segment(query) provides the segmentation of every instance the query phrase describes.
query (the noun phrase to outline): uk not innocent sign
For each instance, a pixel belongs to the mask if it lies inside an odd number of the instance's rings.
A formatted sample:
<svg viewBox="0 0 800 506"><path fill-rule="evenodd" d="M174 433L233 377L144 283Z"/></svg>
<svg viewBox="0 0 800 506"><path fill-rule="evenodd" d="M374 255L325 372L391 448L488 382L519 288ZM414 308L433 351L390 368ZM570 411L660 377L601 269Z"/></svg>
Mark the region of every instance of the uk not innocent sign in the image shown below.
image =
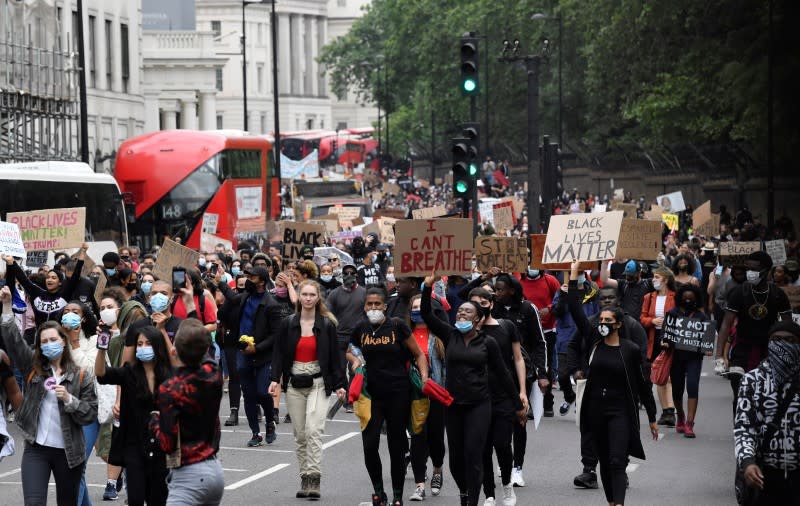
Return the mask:
<svg viewBox="0 0 800 506"><path fill-rule="evenodd" d="M673 343L676 350L682 350L696 352L708 352L714 350L714 343L716 336L716 328L713 321L705 321L695 318L674 316L676 315L666 314L663 331L663 338Z"/></svg>
<svg viewBox="0 0 800 506"><path fill-rule="evenodd" d="M615 258L624 212L618 211L611 212L587 214L583 213L570 215L555 215L551 217L542 258L542 264L571 262L572 260L585 261L599 261Z"/></svg>

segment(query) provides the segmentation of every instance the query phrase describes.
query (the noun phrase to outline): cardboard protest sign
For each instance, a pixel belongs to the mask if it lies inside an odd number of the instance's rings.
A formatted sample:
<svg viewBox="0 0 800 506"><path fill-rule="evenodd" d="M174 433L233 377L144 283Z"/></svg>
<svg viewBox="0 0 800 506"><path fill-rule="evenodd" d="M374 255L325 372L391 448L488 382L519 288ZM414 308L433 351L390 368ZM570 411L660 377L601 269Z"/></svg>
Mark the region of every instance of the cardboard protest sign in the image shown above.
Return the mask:
<svg viewBox="0 0 800 506"><path fill-rule="evenodd" d="M618 200L611 201L611 210L623 211L624 215L624 218L630 218L635 219L637 216L638 204L624 203Z"/></svg>
<svg viewBox="0 0 800 506"><path fill-rule="evenodd" d="M442 218L427 220L398 220L395 225L395 248L394 263L396 276L428 276L435 270L437 274L446 275L452 274L463 275L471 271L472 267L471 263L473 252L473 239L472 220L465 218Z"/></svg>
<svg viewBox="0 0 800 506"><path fill-rule="evenodd" d="M325 233L325 227L321 225L306 223L284 221L279 223L281 231L283 247L283 257L289 259L302 259L301 249L305 246L318 247L323 246L323 241Z"/></svg>
<svg viewBox="0 0 800 506"><path fill-rule="evenodd" d="M526 239L522 238L487 236L479 236L475 241L475 251L478 267L482 272L486 272L493 267L498 267L504 272L525 272L528 266L528 251Z"/></svg>
<svg viewBox="0 0 800 506"><path fill-rule="evenodd" d="M492 210L494 221L494 226L497 231L505 231L512 230L515 225L515 220L513 214L513 204L510 202L503 202L493 205L493 210Z"/></svg>
<svg viewBox="0 0 800 506"><path fill-rule="evenodd" d="M624 200L624 188L617 188L619 189L614 189L613 198L613 200Z"/></svg>
<svg viewBox="0 0 800 506"><path fill-rule="evenodd" d="M84 243L86 211L84 207L70 208L50 209L7 214L6 221L17 224L26 250L52 250L79 247Z"/></svg>
<svg viewBox="0 0 800 506"><path fill-rule="evenodd" d="M658 196L656 200L665 213L677 213L686 209L683 196L681 191L671 193Z"/></svg>
<svg viewBox="0 0 800 506"><path fill-rule="evenodd" d="M720 261L724 266L743 265L748 255L756 251L761 251L761 243L756 241L750 242L729 242L720 242L719 247L719 253Z"/></svg>
<svg viewBox="0 0 800 506"><path fill-rule="evenodd" d="M173 267L182 267L186 269L195 269L200 255L195 251L169 239L165 239L164 243L159 251L157 261L153 271L154 274L158 279L167 280L171 279Z"/></svg>
<svg viewBox="0 0 800 506"><path fill-rule="evenodd" d="M779 240L767 241L764 243L766 252L770 255L774 265L784 265L787 260L787 254L784 240L780 239Z"/></svg>
<svg viewBox="0 0 800 506"><path fill-rule="evenodd" d="M308 220L308 223L324 226L326 231L329 236L339 231L339 223L338 216L330 214Z"/></svg>
<svg viewBox="0 0 800 506"><path fill-rule="evenodd" d="M447 210L445 206L436 206L434 207L412 210L412 219L430 219L439 217L447 214Z"/></svg>
<svg viewBox="0 0 800 506"><path fill-rule="evenodd" d="M607 212L607 205L605 204L595 204L592 210L593 213L602 213Z"/></svg>
<svg viewBox="0 0 800 506"><path fill-rule="evenodd" d="M201 232L212 234L216 234L219 220L219 215L214 213L204 213L202 221L202 227Z"/></svg>
<svg viewBox="0 0 800 506"><path fill-rule="evenodd" d="M618 258L623 258L643 260L655 260L661 251L662 239L661 235L662 229L662 225L660 221L654 221L631 219L625 218L623 222L620 234L617 255Z"/></svg>
<svg viewBox="0 0 800 506"><path fill-rule="evenodd" d="M0 222L0 253L10 255L19 258L26 258L26 252L18 225L14 223Z"/></svg>
<svg viewBox="0 0 800 506"><path fill-rule="evenodd" d="M500 201L507 202L512 202L514 212L515 220L522 216L522 212L526 203L521 199L514 197L503 197Z"/></svg>
<svg viewBox="0 0 800 506"><path fill-rule="evenodd" d="M373 219L384 217L388 217L396 219L406 219L406 211L402 209L377 209L373 214Z"/></svg>
<svg viewBox="0 0 800 506"><path fill-rule="evenodd" d="M543 264L542 260L546 238L546 234L530 234L531 244L531 256L530 268L539 270L566 271L570 270L570 262ZM593 270L599 268L599 262L581 262L579 266L580 270Z"/></svg>
<svg viewBox="0 0 800 506"><path fill-rule="evenodd" d="M383 217L363 227L361 232L365 236L374 233L378 235L380 242L386 244L395 244L395 238L394 225L398 220L386 217Z"/></svg>
<svg viewBox="0 0 800 506"><path fill-rule="evenodd" d="M800 286L784 286L779 287L784 291L788 298L790 303L790 306L795 313L800 313Z"/></svg>
<svg viewBox="0 0 800 506"><path fill-rule="evenodd" d="M713 213L710 220L699 226L693 227L694 235L698 235L710 238L718 235L720 226L720 213Z"/></svg>
<svg viewBox="0 0 800 506"><path fill-rule="evenodd" d="M619 211L584 215L554 215L550 219L546 241L542 259L542 264L570 262L574 260L583 261L600 261L615 258L623 217L623 213Z"/></svg>
<svg viewBox="0 0 800 506"><path fill-rule="evenodd" d="M352 221L361 216L361 207L349 207L333 206L328 208L328 214L338 216L339 221Z"/></svg>
<svg viewBox="0 0 800 506"><path fill-rule="evenodd" d="M667 227L670 231L674 231L679 230L679 216L676 214L666 213L662 213L662 221Z"/></svg>
<svg viewBox="0 0 800 506"><path fill-rule="evenodd" d="M214 251L217 244L223 244L226 251L234 249L233 248L232 242L221 237L215 235L211 233L201 233L201 250L207 252Z"/></svg>
<svg viewBox="0 0 800 506"><path fill-rule="evenodd" d="M695 230L712 219L711 203L710 199L703 203L703 204L693 211L692 217L692 221L693 229Z"/></svg>
<svg viewBox="0 0 800 506"><path fill-rule="evenodd" d="M47 249L42 251L27 251L26 254L25 266L29 268L38 268L47 265L48 255Z"/></svg>
<svg viewBox="0 0 800 506"><path fill-rule="evenodd" d="M716 327L714 321L673 315L669 313L665 316L663 330L663 339L672 342L676 350L681 350L695 352L706 352L713 351L716 337Z"/></svg>
<svg viewBox="0 0 800 506"><path fill-rule="evenodd" d="M105 275L100 275L97 281L95 288L94 294L94 298L98 307L101 305L102 295L107 285L107 279ZM162 279L172 279L171 278L159 278ZM171 270L170 275L171 277Z"/></svg>
<svg viewBox="0 0 800 506"><path fill-rule="evenodd" d="M489 202L479 202L479 217L481 223L486 223L490 224L494 226L493 203Z"/></svg>
<svg viewBox="0 0 800 506"><path fill-rule="evenodd" d="M355 231L349 230L351 231L341 231L334 233L331 237L332 242L335 243L340 241L346 244L351 244L354 238L358 237L362 237L362 230Z"/></svg>

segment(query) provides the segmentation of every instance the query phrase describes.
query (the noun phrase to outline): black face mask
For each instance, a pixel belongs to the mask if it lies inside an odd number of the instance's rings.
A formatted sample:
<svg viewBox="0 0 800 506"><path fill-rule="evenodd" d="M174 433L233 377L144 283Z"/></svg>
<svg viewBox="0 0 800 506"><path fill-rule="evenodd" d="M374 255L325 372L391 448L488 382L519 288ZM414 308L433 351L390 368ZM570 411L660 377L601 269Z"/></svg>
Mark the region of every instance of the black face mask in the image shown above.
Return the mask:
<svg viewBox="0 0 800 506"><path fill-rule="evenodd" d="M245 283L245 288L244 286L245 291L252 294L252 293L256 293L257 289L257 285L253 282L251 280L247 280Z"/></svg>
<svg viewBox="0 0 800 506"><path fill-rule="evenodd" d="M481 306L482 312L484 318L488 318L491 314L491 307L489 306L482 307Z"/></svg>
<svg viewBox="0 0 800 506"><path fill-rule="evenodd" d="M356 276L354 275L348 274L343 277L343 284L348 287L352 287L356 282Z"/></svg>
<svg viewBox="0 0 800 506"><path fill-rule="evenodd" d="M694 311L697 307L697 301L693 300L683 300L682 303L683 308L687 310L688 311Z"/></svg>
<svg viewBox="0 0 800 506"><path fill-rule="evenodd" d="M135 283L128 283L125 288L126 288L127 291L132 292L136 290L137 290L137 284Z"/></svg>

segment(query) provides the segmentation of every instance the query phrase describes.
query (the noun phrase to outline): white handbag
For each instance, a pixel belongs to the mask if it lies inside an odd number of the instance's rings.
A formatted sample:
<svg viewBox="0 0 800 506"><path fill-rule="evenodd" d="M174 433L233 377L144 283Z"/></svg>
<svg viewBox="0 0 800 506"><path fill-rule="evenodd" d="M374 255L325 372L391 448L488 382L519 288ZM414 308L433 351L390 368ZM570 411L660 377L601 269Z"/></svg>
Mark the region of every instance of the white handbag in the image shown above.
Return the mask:
<svg viewBox="0 0 800 506"><path fill-rule="evenodd" d="M113 406L115 405L117 396L117 385L103 385L95 382L98 407L98 423L103 424L108 423L113 421ZM106 366L110 368L110 364L107 354L106 357Z"/></svg>
<svg viewBox="0 0 800 506"><path fill-rule="evenodd" d="M576 382L576 424L580 429L580 417L582 402L586 384L587 379L577 379Z"/></svg>

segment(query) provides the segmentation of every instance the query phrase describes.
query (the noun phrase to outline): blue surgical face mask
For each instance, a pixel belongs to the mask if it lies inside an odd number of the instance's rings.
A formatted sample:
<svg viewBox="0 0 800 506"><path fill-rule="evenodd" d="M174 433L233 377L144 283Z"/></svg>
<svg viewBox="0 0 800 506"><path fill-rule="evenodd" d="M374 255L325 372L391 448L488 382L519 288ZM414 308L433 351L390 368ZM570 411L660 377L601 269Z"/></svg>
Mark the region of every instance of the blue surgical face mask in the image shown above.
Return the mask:
<svg viewBox="0 0 800 506"><path fill-rule="evenodd" d="M530 269L530 267L527 271L529 277L534 278L539 276L540 272L538 269Z"/></svg>
<svg viewBox="0 0 800 506"><path fill-rule="evenodd" d="M471 321L457 321L455 324L456 329L462 333L463 334L469 333L473 328L473 322Z"/></svg>
<svg viewBox="0 0 800 506"><path fill-rule="evenodd" d="M577 280L577 281L579 285L583 285L586 281L586 277L585 274L578 275Z"/></svg>
<svg viewBox="0 0 800 506"><path fill-rule="evenodd" d="M234 276L238 276L240 273L241 275L241 269L239 266L235 266L231 268L231 274Z"/></svg>
<svg viewBox="0 0 800 506"><path fill-rule="evenodd" d="M321 281L326 282L326 283L331 281L333 278L333 276L331 275L320 275L320 277Z"/></svg>
<svg viewBox="0 0 800 506"><path fill-rule="evenodd" d="M138 347L136 351L136 358L142 362L150 362L154 360L155 355L152 346L144 346L142 347Z"/></svg>
<svg viewBox="0 0 800 506"><path fill-rule="evenodd" d="M140 286L142 292L145 296L149 295L152 287L152 283L150 282L143 282Z"/></svg>
<svg viewBox="0 0 800 506"><path fill-rule="evenodd" d="M44 356L49 359L54 359L62 355L64 348L64 343L56 341L58 342L49 342L41 345L41 351Z"/></svg>
<svg viewBox="0 0 800 506"><path fill-rule="evenodd" d="M169 300L167 296L161 293L155 293L150 299L150 305L154 313L155 312L162 312L166 310L169 304Z"/></svg>
<svg viewBox="0 0 800 506"><path fill-rule="evenodd" d="M81 317L74 313L68 312L69 313L64 313L61 319L61 323L63 327L69 330L75 330L79 328L81 323Z"/></svg>
<svg viewBox="0 0 800 506"><path fill-rule="evenodd" d="M117 272L116 269L110 269L106 268L105 271L106 275L110 277L114 276L116 273Z"/></svg>
<svg viewBox="0 0 800 506"><path fill-rule="evenodd" d="M413 323L421 323L423 320L420 310L412 310L410 313L410 318Z"/></svg>

